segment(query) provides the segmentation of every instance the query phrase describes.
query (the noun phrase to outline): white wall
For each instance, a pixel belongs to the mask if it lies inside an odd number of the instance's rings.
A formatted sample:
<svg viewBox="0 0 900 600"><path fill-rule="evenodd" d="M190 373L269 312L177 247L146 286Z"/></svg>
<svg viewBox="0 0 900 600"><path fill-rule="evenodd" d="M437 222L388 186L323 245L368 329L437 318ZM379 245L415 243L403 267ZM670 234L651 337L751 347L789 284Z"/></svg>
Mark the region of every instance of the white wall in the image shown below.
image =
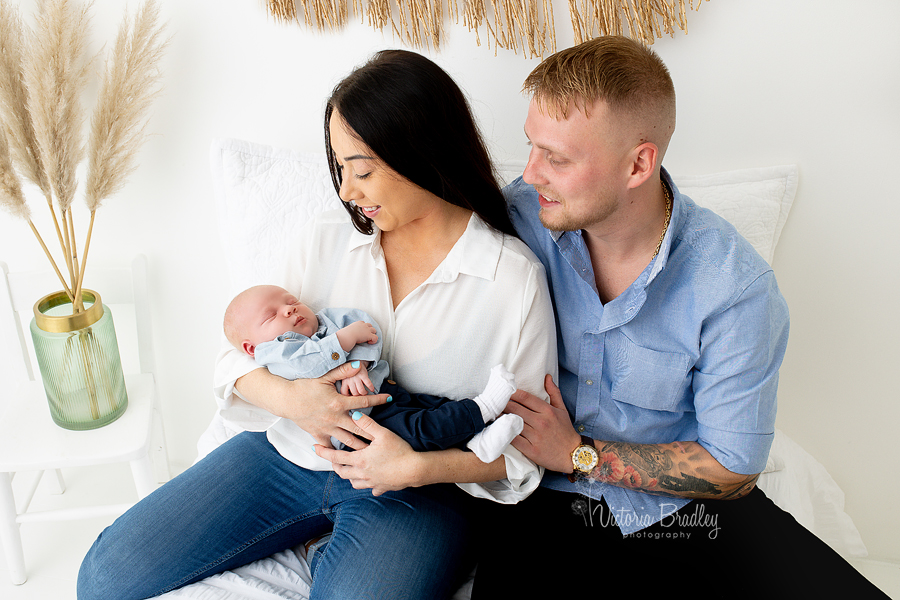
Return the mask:
<svg viewBox="0 0 900 600"><path fill-rule="evenodd" d="M654 46L672 70L679 98L679 124L665 165L674 173L689 174L789 163L800 165L800 188L773 264L792 314L791 340L782 372L778 425L822 462L846 492L848 509L873 557L900 561L898 502L900 490L895 474L892 437L900 417L895 369L900 323L895 299L900 291L895 258L900 251L896 142L900 132L900 36L900 4L887 0L852 3L833 0L712 0L688 15L691 34L662 39ZM151 268L158 369L172 454L180 469L192 461L195 441L214 410L209 388L225 297L225 271L220 259L207 157L212 137L235 137L308 151L322 152L321 117L323 101L335 82L376 49L401 45L395 39L354 23L341 34L318 34L293 25L279 25L266 15L261 0L162 0L174 37L164 66L166 91L155 107L151 138L141 153L141 167L121 196L109 200L98 215L91 255L92 264L124 264L132 253L147 253ZM442 53L425 52L445 67L468 92L498 161L527 157L522 125L527 105L517 90L537 61L475 45L474 35L452 24ZM43 266L41 254L26 227L0 216L0 256L14 271ZM94 45L111 39L125 3L120 0L94 0ZM571 45L566 4L556 0L559 47ZM21 0L22 11L31 16L34 0Z"/></svg>

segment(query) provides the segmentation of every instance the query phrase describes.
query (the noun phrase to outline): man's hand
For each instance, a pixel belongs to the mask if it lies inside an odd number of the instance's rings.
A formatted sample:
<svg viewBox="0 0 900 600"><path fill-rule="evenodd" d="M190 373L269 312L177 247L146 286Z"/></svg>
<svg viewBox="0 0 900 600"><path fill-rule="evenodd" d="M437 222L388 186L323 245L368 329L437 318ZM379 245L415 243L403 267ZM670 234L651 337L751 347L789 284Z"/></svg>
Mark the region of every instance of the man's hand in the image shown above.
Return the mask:
<svg viewBox="0 0 900 600"><path fill-rule="evenodd" d="M731 499L745 496L754 486L759 474L742 475L734 473L725 468L698 442L676 442L665 444L639 444L593 440L601 460L589 478L621 487L677 497ZM534 462L551 470L570 474L573 469L571 453L582 441L572 425L559 391L549 375L545 378L545 387L550 398L550 405L523 390L517 390L510 399L506 412L520 415L525 422L522 434L513 440L512 445Z"/></svg>
<svg viewBox="0 0 900 600"><path fill-rule="evenodd" d="M518 415L524 419L524 428L521 434L513 440L512 445L535 463L551 470L566 473L572 472L571 452L582 442L580 436L574 429L558 388L554 383L550 375L545 376L545 387L550 399L549 405L538 397L522 390L517 390L511 397L505 412Z"/></svg>

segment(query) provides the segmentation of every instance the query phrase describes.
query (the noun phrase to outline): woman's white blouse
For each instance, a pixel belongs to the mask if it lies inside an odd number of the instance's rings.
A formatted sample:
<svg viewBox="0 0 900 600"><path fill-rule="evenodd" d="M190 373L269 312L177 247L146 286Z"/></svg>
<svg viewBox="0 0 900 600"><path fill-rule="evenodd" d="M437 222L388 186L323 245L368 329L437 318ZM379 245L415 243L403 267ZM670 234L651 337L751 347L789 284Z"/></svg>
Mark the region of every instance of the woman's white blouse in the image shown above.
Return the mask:
<svg viewBox="0 0 900 600"><path fill-rule="evenodd" d="M476 397L486 385L491 367L502 363L515 375L517 387L547 400L542 380L547 372L557 377L556 327L543 267L522 241L493 231L474 214L462 236L430 277L393 308L379 231L369 237L354 230L347 213L341 209L319 215L313 223L298 234L294 247L286 257L283 282L278 282L316 312L327 307L360 308L376 319L384 334L383 356L391 366L391 378L410 391L459 399ZM288 419L280 419L244 401L234 387L235 380L258 367L252 359L225 343L215 365L215 392L221 415L231 429L266 430L270 441L284 457L311 470L331 470L331 463L317 456L312 449L315 439ZM473 495L511 504L524 498L538 486L543 471L510 445L504 451L508 479L486 484L457 484Z"/></svg>

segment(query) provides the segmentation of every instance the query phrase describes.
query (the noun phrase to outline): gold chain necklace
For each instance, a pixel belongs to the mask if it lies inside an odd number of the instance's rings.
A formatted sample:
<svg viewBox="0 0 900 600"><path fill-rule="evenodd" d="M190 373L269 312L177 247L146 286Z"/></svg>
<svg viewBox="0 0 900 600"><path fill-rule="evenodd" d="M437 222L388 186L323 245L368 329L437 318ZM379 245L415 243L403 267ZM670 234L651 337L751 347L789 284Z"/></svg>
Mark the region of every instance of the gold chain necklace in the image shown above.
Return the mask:
<svg viewBox="0 0 900 600"><path fill-rule="evenodd" d="M662 185L666 202L666 210L664 227L651 260L652 260L658 255L670 222L672 205L672 197L669 188L664 181L661 180Z"/></svg>

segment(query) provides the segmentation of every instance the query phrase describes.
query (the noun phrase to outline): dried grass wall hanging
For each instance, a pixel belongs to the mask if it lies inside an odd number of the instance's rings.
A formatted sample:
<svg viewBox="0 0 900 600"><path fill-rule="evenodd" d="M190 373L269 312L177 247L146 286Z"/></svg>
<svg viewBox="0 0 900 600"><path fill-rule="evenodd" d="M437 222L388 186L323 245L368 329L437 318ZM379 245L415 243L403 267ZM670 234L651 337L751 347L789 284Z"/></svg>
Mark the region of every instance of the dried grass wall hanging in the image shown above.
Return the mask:
<svg viewBox="0 0 900 600"><path fill-rule="evenodd" d="M477 44L481 45L480 29L485 27L487 45L510 50L517 53L521 47L524 57L540 57L556 51L556 39L552 0L446 0L446 17L458 23L462 12L463 23L470 31L474 30ZM649 46L664 34L673 35L676 27L687 32L686 0L567 0L575 44L603 35L626 35ZM374 28L381 30L387 27L406 44L414 47L439 49L444 31L445 0L352 0L353 13ZM319 31L340 29L348 21L349 0L265 0L269 11L278 21L302 23ZM689 7L694 10L693 0L688 0ZM697 0L697 10L703 1Z"/></svg>

